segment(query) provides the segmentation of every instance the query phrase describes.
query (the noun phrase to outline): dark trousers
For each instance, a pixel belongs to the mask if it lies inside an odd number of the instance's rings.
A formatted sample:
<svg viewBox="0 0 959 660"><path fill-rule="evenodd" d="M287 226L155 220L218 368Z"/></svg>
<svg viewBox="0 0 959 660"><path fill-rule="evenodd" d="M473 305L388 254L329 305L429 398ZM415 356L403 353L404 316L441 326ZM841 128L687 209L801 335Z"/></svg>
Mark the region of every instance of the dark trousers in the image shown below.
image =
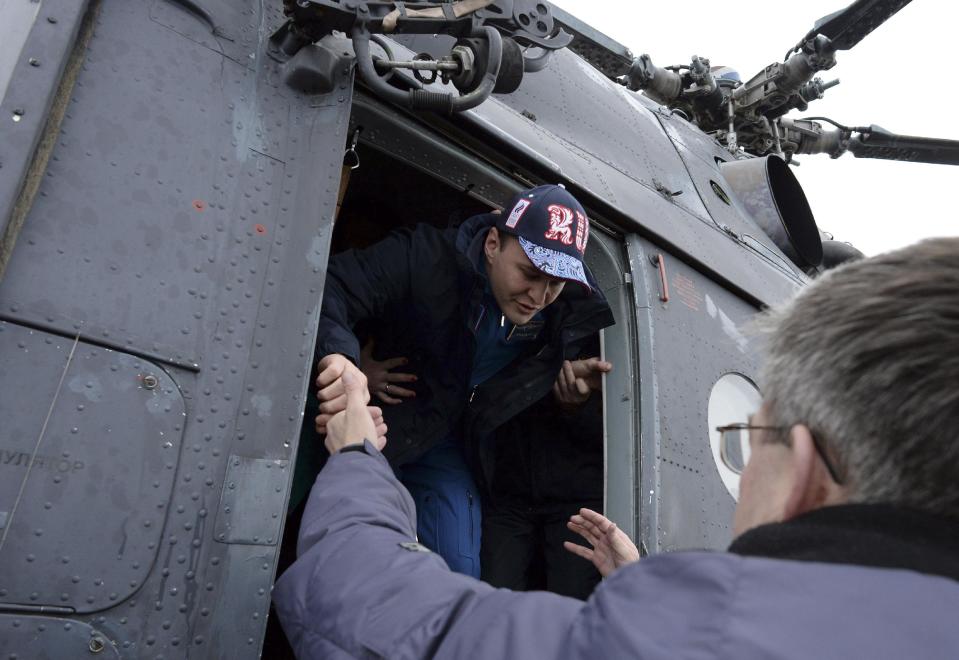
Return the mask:
<svg viewBox="0 0 959 660"><path fill-rule="evenodd" d="M484 504L481 558L482 579L493 586L520 591L543 589L562 595L583 599L587 599L602 578L591 563L567 551L563 546L563 541L571 541L584 545L588 545L582 538L567 529L566 524L570 516L584 507L602 511L602 501L589 501L581 503L524 504L495 502Z"/></svg>

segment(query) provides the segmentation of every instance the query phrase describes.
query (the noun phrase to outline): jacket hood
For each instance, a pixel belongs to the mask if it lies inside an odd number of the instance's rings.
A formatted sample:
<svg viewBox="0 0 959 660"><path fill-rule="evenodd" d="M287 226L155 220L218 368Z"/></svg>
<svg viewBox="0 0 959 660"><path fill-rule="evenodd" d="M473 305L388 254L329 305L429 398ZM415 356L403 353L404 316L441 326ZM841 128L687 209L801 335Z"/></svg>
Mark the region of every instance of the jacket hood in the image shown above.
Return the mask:
<svg viewBox="0 0 959 660"><path fill-rule="evenodd" d="M481 266L483 257L482 248L489 229L495 225L495 216L492 212L469 217L456 230L455 247L457 251L465 256L474 267L478 274L483 274L484 270Z"/></svg>

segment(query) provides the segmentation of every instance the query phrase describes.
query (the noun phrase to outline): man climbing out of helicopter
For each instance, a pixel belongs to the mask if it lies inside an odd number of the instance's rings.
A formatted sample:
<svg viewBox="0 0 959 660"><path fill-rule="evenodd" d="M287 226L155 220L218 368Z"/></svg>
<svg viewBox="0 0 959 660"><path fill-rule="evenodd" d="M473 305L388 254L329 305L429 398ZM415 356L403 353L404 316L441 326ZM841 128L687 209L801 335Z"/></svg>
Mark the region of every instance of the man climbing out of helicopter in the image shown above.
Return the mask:
<svg viewBox="0 0 959 660"><path fill-rule="evenodd" d="M580 365L596 362L590 358L601 354L598 332L583 345L579 360L567 360L551 392L497 428L491 438L495 454L491 483L482 500L481 579L491 585L516 590L542 590L586 600L602 577L593 565L564 550L563 542L577 543L581 538L566 526L571 513L585 509L602 511L604 487L603 414L602 397L593 394L601 389L601 371L584 378L575 375ZM373 356L374 344L370 339L361 352L360 367L366 377L370 393L386 405L398 405L416 393L402 385L416 380L414 375L402 371L409 362L402 356L378 360Z"/></svg>
<svg viewBox="0 0 959 660"><path fill-rule="evenodd" d="M427 225L396 232L369 248L341 253L330 259L317 343L320 414L315 421L318 433L325 433L327 421L346 407L343 374L363 375L358 368L361 352L354 328L360 321L371 321L380 355L407 357L416 382L405 381L414 397L383 410L391 439L385 455L415 499L419 540L442 556L453 570L479 578L481 525L480 488L487 489L495 459L491 435L499 426L549 393L557 384L557 397L572 405L582 401L582 389L599 388L599 374L613 367L599 359L577 360L582 342L613 322L609 306L583 263L590 223L580 203L561 186L545 185L518 193L503 213L487 213L467 219L456 229L443 231ZM385 379L378 394L389 396L398 385Z"/></svg>
<svg viewBox="0 0 959 660"><path fill-rule="evenodd" d="M933 239L899 251L844 265L822 276L784 307L767 314L762 407L745 423L720 427L722 460L742 477L733 523L735 538L727 552L672 552L642 559L632 542L605 517L585 511L570 522L594 547L586 554L607 577L586 603L548 593L515 593L455 574L415 540L413 502L380 454L385 444L367 407L366 379L352 371L343 374L347 410L329 420L326 444L332 454L311 492L298 543L299 559L275 585L274 602L297 657L510 658L955 658L959 640L954 612L959 611L959 312L959 238Z"/></svg>

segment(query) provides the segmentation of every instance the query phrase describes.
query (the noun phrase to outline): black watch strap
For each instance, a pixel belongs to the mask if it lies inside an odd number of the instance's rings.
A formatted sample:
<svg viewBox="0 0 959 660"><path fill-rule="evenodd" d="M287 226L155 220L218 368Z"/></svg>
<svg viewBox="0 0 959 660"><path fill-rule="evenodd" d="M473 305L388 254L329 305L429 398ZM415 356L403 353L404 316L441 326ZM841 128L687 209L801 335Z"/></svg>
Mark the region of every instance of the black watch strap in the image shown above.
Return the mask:
<svg viewBox="0 0 959 660"><path fill-rule="evenodd" d="M366 454L365 442L358 444L352 444L345 447L339 450L340 454L353 451L362 453Z"/></svg>

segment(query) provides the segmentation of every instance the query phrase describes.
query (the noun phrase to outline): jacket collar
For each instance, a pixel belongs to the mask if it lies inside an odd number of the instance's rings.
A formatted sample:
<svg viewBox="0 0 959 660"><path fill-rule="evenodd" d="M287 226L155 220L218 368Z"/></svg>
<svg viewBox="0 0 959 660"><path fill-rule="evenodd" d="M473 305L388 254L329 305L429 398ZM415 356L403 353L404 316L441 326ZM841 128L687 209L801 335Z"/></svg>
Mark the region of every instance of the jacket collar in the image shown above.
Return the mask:
<svg viewBox="0 0 959 660"><path fill-rule="evenodd" d="M729 551L741 555L793 560L856 565L879 568L902 569L959 580L959 521L914 509L885 504L851 504L823 508L807 513L787 522L764 525L745 532L730 544Z"/></svg>

